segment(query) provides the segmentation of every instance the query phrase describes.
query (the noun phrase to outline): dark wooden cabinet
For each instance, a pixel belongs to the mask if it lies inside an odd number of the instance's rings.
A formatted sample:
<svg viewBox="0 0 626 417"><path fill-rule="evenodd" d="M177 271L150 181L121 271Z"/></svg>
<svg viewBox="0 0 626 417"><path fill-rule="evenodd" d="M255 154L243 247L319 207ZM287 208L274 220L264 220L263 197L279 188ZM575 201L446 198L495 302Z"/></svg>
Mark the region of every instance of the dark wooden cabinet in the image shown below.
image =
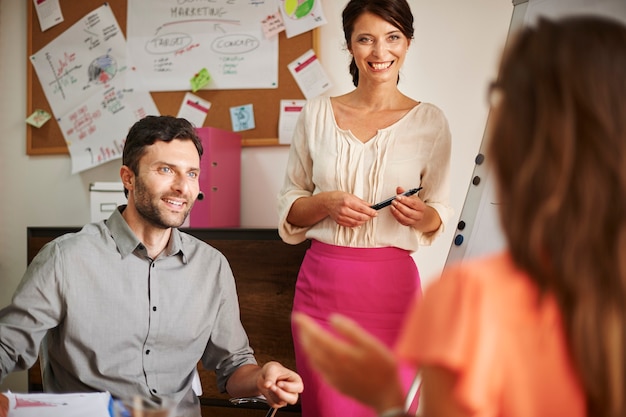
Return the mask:
<svg viewBox="0 0 626 417"><path fill-rule="evenodd" d="M245 229L241 228L223 229L192 229L182 230L206 242L222 252L229 261L236 281L241 311L241 320L247 332L259 364L275 359L290 368L295 370L295 362L290 323L290 317L297 274L305 252L309 245L308 241L298 245L289 245L281 241L276 229ZM228 396L219 392L216 387L215 376L212 371L206 371L199 366L199 371L204 394L200 397L203 416L229 417L233 416L250 417L263 417L267 410L254 407L235 406L230 404ZM27 233L28 264L46 243L63 234L78 231L78 227L28 227ZM35 364L29 372L29 391L36 392L42 389L39 364ZM282 408L280 413L287 413L291 416L298 417L300 413L299 405Z"/></svg>

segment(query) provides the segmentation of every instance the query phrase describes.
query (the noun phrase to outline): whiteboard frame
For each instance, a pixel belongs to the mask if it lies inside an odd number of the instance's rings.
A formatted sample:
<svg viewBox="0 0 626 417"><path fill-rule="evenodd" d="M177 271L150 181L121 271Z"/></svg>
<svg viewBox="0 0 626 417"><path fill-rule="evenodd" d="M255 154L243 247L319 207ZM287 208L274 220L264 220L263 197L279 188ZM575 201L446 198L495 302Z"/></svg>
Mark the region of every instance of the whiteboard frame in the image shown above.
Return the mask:
<svg viewBox="0 0 626 417"><path fill-rule="evenodd" d="M486 201L494 195L487 166L489 163L485 154L486 142L484 132L479 154L484 157L482 163L476 164L456 230L445 265L449 265L463 260L505 249L506 243L499 224L499 215L496 210L492 210L498 201ZM621 0L609 0L594 2L583 0L572 1L566 0L513 0L514 7L506 43L510 41L511 35L525 25L532 25L537 17L541 15L550 18L556 18L589 13L616 19L626 25L626 4Z"/></svg>
<svg viewBox="0 0 626 417"><path fill-rule="evenodd" d="M493 244L477 250L475 246L471 246L472 238L481 238L477 234L476 225L486 221L490 228L499 227L497 214L491 217L480 218L485 213L480 207L490 203L483 200L492 194L492 179L489 174L488 163L486 155L486 128L485 128L478 154L475 159L475 165L464 203L446 261L445 266L461 261L466 258L478 256L504 248L503 236L493 236ZM522 27L528 4L528 0L513 0L514 6L506 42L508 44L512 34ZM487 120L486 127L489 123L490 111Z"/></svg>

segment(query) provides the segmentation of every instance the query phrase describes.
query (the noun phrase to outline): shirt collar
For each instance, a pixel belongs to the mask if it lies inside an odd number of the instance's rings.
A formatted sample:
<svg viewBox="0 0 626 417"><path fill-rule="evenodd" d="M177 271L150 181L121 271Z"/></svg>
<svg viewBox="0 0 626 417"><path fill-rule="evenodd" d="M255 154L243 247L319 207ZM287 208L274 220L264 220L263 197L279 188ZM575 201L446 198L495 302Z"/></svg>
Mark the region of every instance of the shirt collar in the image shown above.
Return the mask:
<svg viewBox="0 0 626 417"><path fill-rule="evenodd" d="M123 259L140 247L144 250L142 242L138 239L121 214L127 205L120 205L110 216L105 223ZM181 232L176 228L172 228L171 235L167 245L163 252L163 256L172 256L180 254L183 262L187 264L187 260L184 254Z"/></svg>

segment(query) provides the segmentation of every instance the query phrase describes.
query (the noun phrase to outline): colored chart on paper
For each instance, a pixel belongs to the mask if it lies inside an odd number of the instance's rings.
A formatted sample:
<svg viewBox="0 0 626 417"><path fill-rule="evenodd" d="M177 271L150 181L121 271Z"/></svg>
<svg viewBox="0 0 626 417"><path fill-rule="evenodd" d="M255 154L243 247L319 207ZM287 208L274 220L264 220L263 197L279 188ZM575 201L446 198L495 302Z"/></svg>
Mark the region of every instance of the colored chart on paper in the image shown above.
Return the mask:
<svg viewBox="0 0 626 417"><path fill-rule="evenodd" d="M88 76L90 82L96 82L101 84L105 84L109 82L116 74L118 69L116 59L112 56L107 54L103 56L98 57L91 62L88 69Z"/></svg>
<svg viewBox="0 0 626 417"><path fill-rule="evenodd" d="M315 5L315 0L285 0L284 9L286 14L289 18L296 19L300 19L306 17L313 9Z"/></svg>

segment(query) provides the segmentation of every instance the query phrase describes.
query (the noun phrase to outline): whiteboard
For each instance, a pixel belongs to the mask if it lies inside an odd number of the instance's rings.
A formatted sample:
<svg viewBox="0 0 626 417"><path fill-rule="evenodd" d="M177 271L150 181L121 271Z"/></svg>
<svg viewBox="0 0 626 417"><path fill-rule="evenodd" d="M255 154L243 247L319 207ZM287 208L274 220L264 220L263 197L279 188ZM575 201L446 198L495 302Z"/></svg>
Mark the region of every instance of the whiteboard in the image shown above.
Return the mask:
<svg viewBox="0 0 626 417"><path fill-rule="evenodd" d="M204 70L209 75L207 84L201 88L225 90L278 88L278 35L268 38L264 35L261 22L263 18L278 12L277 2L259 0L247 2L228 0L214 0L201 2L186 0L133 0L127 2L127 55L132 61L132 69L127 76L127 86L143 91L183 91L191 89L190 79Z"/></svg>
<svg viewBox="0 0 626 417"><path fill-rule="evenodd" d="M475 158L475 166L453 240L446 261L446 265L499 251L505 248L506 244L499 222L498 207L499 203L496 198L495 193L494 179L489 170L488 156L485 152L485 134L478 154ZM509 30L509 36L523 26L535 24L538 18L543 16L555 19L561 17L584 14L594 14L616 19L626 24L626 0L514 0L514 9Z"/></svg>

